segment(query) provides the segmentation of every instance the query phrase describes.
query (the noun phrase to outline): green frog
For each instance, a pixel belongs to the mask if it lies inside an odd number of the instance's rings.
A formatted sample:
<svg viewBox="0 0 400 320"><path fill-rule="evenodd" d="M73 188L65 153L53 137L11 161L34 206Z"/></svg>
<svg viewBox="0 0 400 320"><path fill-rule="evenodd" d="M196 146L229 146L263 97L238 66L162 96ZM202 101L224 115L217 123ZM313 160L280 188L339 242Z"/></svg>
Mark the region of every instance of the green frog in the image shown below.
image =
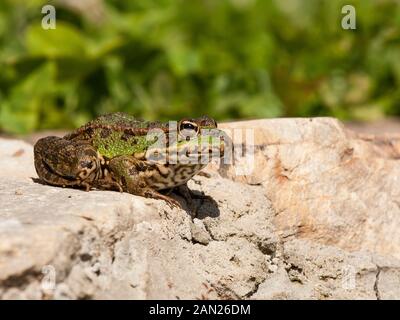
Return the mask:
<svg viewBox="0 0 400 320"><path fill-rule="evenodd" d="M224 132L218 129L216 121L206 116L194 119L183 119L178 122L170 122L166 123L140 120L128 114L119 112L101 116L61 138L53 136L46 137L38 140L34 147L34 163L39 178L49 185L68 187L80 187L88 191L93 188L107 190L116 190L146 197L165 200L172 205L182 207L175 199L158 191L178 187L187 188L186 182L198 173L213 159L223 157L227 140ZM182 194L189 194L185 190Z"/></svg>

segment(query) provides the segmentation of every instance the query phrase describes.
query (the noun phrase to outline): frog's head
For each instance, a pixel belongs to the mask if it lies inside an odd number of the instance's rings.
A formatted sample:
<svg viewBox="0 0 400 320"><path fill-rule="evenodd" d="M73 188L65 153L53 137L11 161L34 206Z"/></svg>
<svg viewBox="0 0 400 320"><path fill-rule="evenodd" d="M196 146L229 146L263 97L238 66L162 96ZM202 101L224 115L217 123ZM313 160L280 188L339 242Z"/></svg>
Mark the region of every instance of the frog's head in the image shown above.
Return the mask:
<svg viewBox="0 0 400 320"><path fill-rule="evenodd" d="M163 159L168 163L186 163L195 164L200 163L205 164L209 162L213 159L220 158L223 156L227 146L228 137L223 131L217 128L217 124L215 120L206 116L193 119L186 118L169 125L168 136L166 143L154 148L148 148L146 156L147 159Z"/></svg>

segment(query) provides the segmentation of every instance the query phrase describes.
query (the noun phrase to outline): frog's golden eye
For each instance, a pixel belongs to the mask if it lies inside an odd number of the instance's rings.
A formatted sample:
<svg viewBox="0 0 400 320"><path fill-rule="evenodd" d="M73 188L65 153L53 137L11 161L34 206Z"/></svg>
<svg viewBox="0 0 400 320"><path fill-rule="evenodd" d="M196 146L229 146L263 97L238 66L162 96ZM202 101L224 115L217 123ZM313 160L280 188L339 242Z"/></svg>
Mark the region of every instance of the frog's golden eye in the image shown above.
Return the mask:
<svg viewBox="0 0 400 320"><path fill-rule="evenodd" d="M193 136L199 133L199 126L194 122L187 120L182 120L179 124L179 132L184 136Z"/></svg>

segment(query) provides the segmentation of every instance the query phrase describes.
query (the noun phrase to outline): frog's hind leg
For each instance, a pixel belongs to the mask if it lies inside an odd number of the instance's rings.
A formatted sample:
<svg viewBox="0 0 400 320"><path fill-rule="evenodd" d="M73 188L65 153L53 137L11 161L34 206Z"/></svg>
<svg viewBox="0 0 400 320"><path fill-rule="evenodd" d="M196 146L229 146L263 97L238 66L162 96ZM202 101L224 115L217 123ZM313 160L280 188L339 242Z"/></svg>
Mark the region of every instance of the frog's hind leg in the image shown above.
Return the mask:
<svg viewBox="0 0 400 320"><path fill-rule="evenodd" d="M60 186L78 186L83 187L88 191L101 174L101 159L94 148L90 144L80 141L71 141L53 136L39 139L34 147L34 162L36 171L40 179L51 185Z"/></svg>
<svg viewBox="0 0 400 320"><path fill-rule="evenodd" d="M125 191L132 194L142 196L148 198L158 199L166 201L169 205L181 208L181 204L176 200L171 197L162 194L153 188L149 184L146 180L146 174L157 169L155 169L144 161L139 160L131 156L119 156L110 160L108 164L110 171L114 176L117 181L119 181Z"/></svg>

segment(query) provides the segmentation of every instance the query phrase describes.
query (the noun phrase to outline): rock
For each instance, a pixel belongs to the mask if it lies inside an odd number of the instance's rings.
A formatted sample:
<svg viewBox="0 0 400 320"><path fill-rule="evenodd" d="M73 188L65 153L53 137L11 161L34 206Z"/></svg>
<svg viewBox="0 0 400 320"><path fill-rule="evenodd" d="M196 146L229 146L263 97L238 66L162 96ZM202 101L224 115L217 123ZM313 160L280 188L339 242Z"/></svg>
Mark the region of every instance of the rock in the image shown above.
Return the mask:
<svg viewBox="0 0 400 320"><path fill-rule="evenodd" d="M344 129L335 119L312 119L277 119L223 124L231 128L255 128L255 154L254 171L241 176L235 173L235 167L226 164L218 168L214 165L208 168L211 178L196 176L189 184L191 189L210 195L212 199L195 200L196 218L192 219L188 212L167 206L164 202L112 191L89 191L52 187L38 183L33 165L32 146L20 141L0 139L0 204L0 299L286 299L400 299L400 268L397 231L399 220L399 165L394 144L378 142L372 137L366 139Z"/></svg>
<svg viewBox="0 0 400 320"><path fill-rule="evenodd" d="M350 254L334 247L324 246L305 240L295 239L283 243L284 261L278 265L277 270L262 283L252 298L257 299L398 299L400 294L399 279L400 264L398 260L394 264L385 258L378 264L380 257L363 252L354 252ZM382 270L386 270L383 277ZM384 284L383 278L387 279Z"/></svg>
<svg viewBox="0 0 400 320"><path fill-rule="evenodd" d="M32 146L25 142L19 140L5 139L0 139L0 169L0 177L12 177L19 178L27 180L31 177L37 177L34 166Z"/></svg>
<svg viewBox="0 0 400 320"><path fill-rule="evenodd" d="M206 229L202 221L196 218L195 218L193 222L190 226L191 226L191 230L192 240L201 244L207 245L211 241L211 237L207 230Z"/></svg>
<svg viewBox="0 0 400 320"><path fill-rule="evenodd" d="M245 183L262 185L266 196L270 200L275 211L274 223L282 237L297 237L313 240L323 244L336 246L349 251L366 250L384 255L390 255L400 258L400 172L400 135L376 136L358 134L345 130L340 122L331 118L315 118L311 119L282 119L258 120L225 124L224 127L237 134L247 129L253 131L255 148L253 162L250 156L245 163L251 170L245 174L237 174L238 168L230 165L225 165L218 169L214 167L224 177ZM244 162L238 159L239 164Z"/></svg>

